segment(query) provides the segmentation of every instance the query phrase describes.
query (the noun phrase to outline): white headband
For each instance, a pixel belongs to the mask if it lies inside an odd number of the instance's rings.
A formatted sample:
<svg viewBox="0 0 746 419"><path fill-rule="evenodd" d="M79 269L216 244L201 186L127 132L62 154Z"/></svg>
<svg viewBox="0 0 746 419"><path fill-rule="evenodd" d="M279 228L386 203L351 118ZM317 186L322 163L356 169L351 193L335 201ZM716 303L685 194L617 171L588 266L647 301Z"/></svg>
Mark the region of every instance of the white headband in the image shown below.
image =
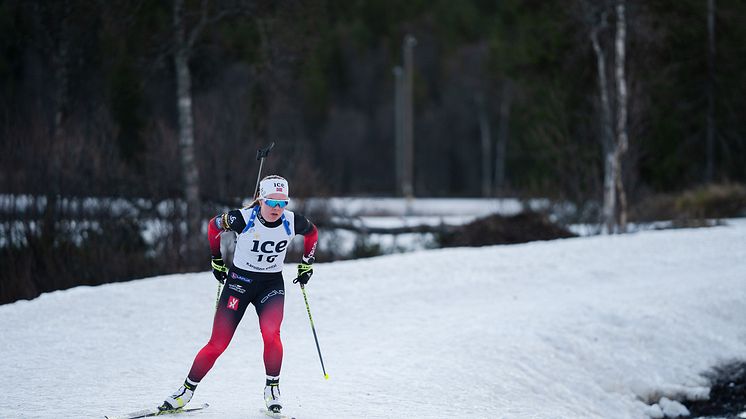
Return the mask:
<svg viewBox="0 0 746 419"><path fill-rule="evenodd" d="M283 178L279 177L275 177L271 178L265 178L260 182L259 193L260 198L266 198L268 195L276 193L284 194L285 196L289 198L289 189L287 180Z"/></svg>

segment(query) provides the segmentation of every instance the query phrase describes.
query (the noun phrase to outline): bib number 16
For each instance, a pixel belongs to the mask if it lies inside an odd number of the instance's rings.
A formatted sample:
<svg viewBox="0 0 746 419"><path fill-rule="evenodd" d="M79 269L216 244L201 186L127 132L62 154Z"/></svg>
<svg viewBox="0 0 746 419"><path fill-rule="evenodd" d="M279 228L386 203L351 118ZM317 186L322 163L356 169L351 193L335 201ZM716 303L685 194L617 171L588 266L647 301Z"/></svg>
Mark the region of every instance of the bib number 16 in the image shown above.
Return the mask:
<svg viewBox="0 0 746 419"><path fill-rule="evenodd" d="M274 262L279 255L268 255L265 260L270 263ZM266 256L262 254L259 254L258 256L258 260L259 262L263 261L263 256Z"/></svg>
<svg viewBox="0 0 746 419"><path fill-rule="evenodd" d="M279 242L270 241L260 242L257 240L253 240L252 245L252 252L258 253L258 261L265 261L270 263L274 262L281 252L282 253L287 247L288 243L287 239Z"/></svg>

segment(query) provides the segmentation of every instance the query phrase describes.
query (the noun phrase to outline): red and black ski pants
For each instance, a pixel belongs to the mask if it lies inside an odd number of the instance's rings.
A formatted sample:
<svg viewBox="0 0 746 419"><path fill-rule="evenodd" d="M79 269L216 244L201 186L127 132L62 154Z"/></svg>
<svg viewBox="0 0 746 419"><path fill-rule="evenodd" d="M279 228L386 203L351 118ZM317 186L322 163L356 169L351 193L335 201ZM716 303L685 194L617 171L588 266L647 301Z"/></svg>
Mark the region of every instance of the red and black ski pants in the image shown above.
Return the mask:
<svg viewBox="0 0 746 419"><path fill-rule="evenodd" d="M249 304L253 304L258 316L260 329L264 344L263 357L267 376L280 376L283 353L280 331L284 309L284 284L281 273L252 275L245 271L236 272L233 268L229 273L219 300L213 323L212 333L209 341L198 353L187 377L193 382L200 382L229 344Z"/></svg>

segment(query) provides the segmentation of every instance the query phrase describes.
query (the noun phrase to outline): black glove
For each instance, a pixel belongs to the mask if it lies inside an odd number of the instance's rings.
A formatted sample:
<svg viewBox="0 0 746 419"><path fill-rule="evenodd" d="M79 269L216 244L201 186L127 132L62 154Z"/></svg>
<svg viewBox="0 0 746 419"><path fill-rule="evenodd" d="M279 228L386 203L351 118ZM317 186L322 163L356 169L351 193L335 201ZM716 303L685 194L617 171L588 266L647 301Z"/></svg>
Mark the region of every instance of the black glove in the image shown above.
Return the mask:
<svg viewBox="0 0 746 419"><path fill-rule="evenodd" d="M297 264L298 273L297 278L292 282L296 283L300 283L302 285L306 285L310 279L313 273L312 265L314 261L313 257L306 259L305 257L303 263Z"/></svg>
<svg viewBox="0 0 746 419"><path fill-rule="evenodd" d="M227 277L227 273L228 269L225 265L224 260L220 257L215 257L213 256L211 261L212 269L213 274L218 281L222 284L224 283Z"/></svg>

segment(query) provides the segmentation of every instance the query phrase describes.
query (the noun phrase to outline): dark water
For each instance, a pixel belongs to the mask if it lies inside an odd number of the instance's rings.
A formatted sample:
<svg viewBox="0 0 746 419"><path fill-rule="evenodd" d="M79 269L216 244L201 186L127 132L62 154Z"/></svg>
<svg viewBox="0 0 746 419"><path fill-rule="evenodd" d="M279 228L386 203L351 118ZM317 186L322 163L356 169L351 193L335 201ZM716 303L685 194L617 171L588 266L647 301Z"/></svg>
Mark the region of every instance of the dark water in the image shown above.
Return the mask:
<svg viewBox="0 0 746 419"><path fill-rule="evenodd" d="M716 368L710 373L706 374L712 384L709 400L689 402L684 403L691 412L690 418L721 418L736 419L738 414L746 411L746 361L735 362Z"/></svg>

